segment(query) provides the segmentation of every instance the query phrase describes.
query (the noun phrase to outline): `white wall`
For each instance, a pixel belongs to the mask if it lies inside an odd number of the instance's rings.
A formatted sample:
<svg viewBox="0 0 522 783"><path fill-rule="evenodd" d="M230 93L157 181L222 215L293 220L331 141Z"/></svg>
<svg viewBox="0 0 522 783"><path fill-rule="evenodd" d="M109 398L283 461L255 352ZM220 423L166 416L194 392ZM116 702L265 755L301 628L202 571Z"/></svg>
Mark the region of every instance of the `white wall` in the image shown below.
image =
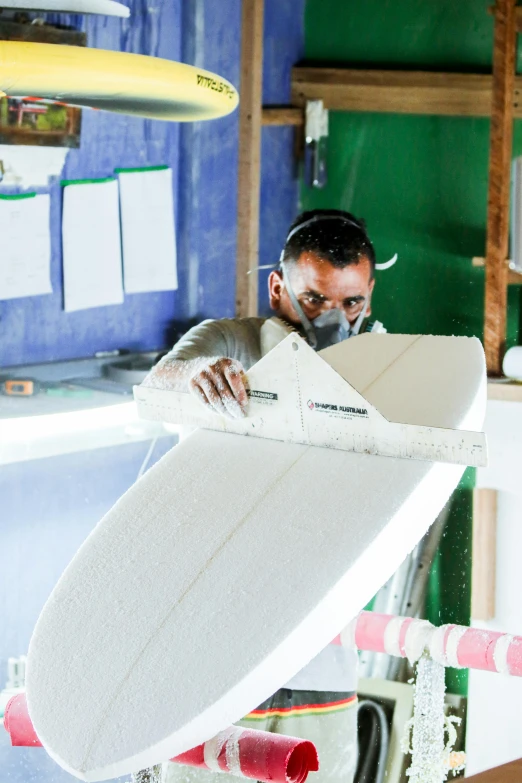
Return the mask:
<svg viewBox="0 0 522 783"><path fill-rule="evenodd" d="M485 623L473 623L477 627L522 635L522 403L509 403L493 401L488 403L485 429L488 439L490 461L489 468L477 470L477 485L499 490L498 503L496 609L495 620ZM468 761L466 774L471 775L483 770L522 757L522 678L511 678L492 673L471 670L469 674L469 689L467 743Z"/></svg>

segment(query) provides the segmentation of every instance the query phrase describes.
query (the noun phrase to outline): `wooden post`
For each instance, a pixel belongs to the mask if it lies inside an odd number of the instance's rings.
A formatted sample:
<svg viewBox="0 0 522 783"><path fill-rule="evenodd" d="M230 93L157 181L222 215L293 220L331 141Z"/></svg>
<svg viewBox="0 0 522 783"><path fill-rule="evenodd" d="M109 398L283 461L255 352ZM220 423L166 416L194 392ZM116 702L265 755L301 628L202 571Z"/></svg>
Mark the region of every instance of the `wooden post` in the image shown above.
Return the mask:
<svg viewBox="0 0 522 783"><path fill-rule="evenodd" d="M473 497L472 569L472 583L471 616L473 620L487 621L495 618L496 581L496 550L497 528L497 491L492 489L479 488L474 490Z"/></svg>
<svg viewBox="0 0 522 783"><path fill-rule="evenodd" d="M516 27L515 0L496 0L495 12L493 66L493 77L487 220L485 303L484 342L488 372L492 375L501 375L506 333L507 289L508 268L506 262L508 251L510 176L513 126L513 96L515 75Z"/></svg>
<svg viewBox="0 0 522 783"><path fill-rule="evenodd" d="M258 310L258 283L259 219L261 151L263 42L263 30L264 0L242 0L242 24L239 133L238 212L236 276L236 316L241 317L256 315Z"/></svg>

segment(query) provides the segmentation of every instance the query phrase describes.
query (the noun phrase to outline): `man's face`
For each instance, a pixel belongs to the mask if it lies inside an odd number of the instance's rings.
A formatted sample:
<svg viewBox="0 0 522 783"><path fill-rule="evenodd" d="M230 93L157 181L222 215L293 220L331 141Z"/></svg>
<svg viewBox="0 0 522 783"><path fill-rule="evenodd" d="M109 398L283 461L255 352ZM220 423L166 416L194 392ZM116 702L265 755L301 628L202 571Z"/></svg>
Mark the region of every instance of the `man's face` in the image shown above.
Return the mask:
<svg viewBox="0 0 522 783"><path fill-rule="evenodd" d="M303 252L297 263L289 264L287 268L290 283L298 301L309 320L313 320L327 310L336 308L342 310L351 325L355 323L367 299L367 315L371 314L370 302L375 280L371 280L371 264L367 257L362 257L357 264L351 264L341 269L335 267L312 252ZM280 272L275 270L269 277L269 292L270 306L281 318L298 327L300 323L300 319L291 302Z"/></svg>

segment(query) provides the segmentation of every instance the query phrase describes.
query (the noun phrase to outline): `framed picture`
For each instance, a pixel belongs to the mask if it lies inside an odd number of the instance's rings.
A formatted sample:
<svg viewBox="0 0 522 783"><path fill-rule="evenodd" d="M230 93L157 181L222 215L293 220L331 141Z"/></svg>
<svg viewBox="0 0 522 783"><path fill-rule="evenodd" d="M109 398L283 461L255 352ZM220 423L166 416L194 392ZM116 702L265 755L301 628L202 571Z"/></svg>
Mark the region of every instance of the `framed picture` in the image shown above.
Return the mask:
<svg viewBox="0 0 522 783"><path fill-rule="evenodd" d="M40 100L37 96L17 96L0 98L0 144L63 147L76 148L80 146L81 123L81 109L60 103ZM78 31L45 24L33 24L27 15L18 15L13 19L0 21L0 40L6 40L79 46L86 46L86 34Z"/></svg>
<svg viewBox="0 0 522 783"><path fill-rule="evenodd" d="M36 146L80 147L81 109L60 104L41 101L36 98L9 98L5 97L0 99L0 144L20 144Z"/></svg>

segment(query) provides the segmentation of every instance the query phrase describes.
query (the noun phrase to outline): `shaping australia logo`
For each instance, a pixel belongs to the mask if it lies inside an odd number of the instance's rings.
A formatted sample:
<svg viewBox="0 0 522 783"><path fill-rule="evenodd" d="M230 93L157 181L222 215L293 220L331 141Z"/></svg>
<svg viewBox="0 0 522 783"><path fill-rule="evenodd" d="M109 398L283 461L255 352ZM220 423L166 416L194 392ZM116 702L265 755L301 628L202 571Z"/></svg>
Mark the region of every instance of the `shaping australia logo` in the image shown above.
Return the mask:
<svg viewBox="0 0 522 783"><path fill-rule="evenodd" d="M315 402L313 400L309 399L307 403L308 408L312 411L330 413L335 413L348 414L349 416L353 416L367 418L369 417L368 410L364 408L359 408L348 406L339 405L327 403Z"/></svg>

